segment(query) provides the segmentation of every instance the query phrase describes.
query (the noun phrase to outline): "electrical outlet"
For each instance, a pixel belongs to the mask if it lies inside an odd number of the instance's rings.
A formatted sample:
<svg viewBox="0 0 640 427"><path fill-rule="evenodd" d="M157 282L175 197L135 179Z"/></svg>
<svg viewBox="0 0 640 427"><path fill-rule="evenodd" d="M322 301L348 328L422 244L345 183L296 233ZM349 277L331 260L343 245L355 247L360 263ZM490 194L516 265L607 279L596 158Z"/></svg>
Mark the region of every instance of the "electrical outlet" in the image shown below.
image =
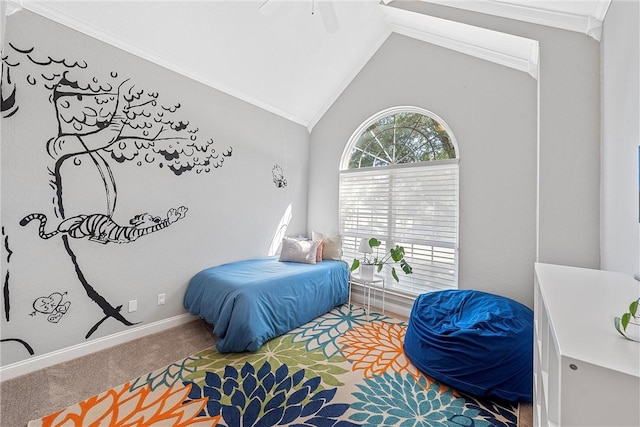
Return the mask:
<svg viewBox="0 0 640 427"><path fill-rule="evenodd" d="M137 309L137 300L130 300L128 304L128 312L135 312Z"/></svg>
<svg viewBox="0 0 640 427"><path fill-rule="evenodd" d="M158 295L157 304L160 305L166 304L165 303L165 294L163 293L159 294Z"/></svg>

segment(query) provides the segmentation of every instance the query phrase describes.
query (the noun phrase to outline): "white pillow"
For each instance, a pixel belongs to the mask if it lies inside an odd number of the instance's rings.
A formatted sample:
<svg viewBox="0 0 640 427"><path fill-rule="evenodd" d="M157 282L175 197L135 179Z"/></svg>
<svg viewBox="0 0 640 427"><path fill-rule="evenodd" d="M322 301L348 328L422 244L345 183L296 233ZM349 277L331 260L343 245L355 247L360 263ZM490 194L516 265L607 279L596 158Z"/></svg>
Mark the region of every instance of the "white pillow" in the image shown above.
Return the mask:
<svg viewBox="0 0 640 427"><path fill-rule="evenodd" d="M312 231L312 241L323 241L322 259L329 260L341 260L343 252L342 251L342 240L340 235L336 235L327 237L322 233Z"/></svg>
<svg viewBox="0 0 640 427"><path fill-rule="evenodd" d="M279 261L288 262L294 262L312 264L316 264L316 256L319 243L320 242L307 240L296 240L285 236L282 241L282 247L279 259Z"/></svg>

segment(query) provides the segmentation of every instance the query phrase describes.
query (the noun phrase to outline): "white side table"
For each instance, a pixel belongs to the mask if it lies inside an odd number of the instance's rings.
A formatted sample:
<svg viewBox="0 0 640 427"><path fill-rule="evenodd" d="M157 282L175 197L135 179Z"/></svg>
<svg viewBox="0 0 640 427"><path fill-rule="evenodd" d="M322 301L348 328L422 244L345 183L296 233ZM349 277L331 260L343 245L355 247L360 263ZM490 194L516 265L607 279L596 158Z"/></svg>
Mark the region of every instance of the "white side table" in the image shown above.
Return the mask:
<svg viewBox="0 0 640 427"><path fill-rule="evenodd" d="M357 284L363 287L363 308L365 308L365 312L368 316L370 311L371 295L371 290L381 289L382 293L382 315L385 311L384 307L385 305L385 282L384 277L376 274L374 274L373 279L365 279L360 276L359 272L354 272L350 274L349 295L349 305L351 305L351 288L352 284Z"/></svg>

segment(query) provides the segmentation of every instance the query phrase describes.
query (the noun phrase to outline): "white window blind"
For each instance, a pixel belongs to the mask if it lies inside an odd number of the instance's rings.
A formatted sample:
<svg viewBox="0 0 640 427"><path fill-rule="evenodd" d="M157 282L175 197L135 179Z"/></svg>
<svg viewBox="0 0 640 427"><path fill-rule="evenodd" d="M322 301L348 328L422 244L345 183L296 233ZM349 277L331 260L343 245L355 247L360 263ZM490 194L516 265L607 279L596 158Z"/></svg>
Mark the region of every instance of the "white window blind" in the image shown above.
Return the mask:
<svg viewBox="0 0 640 427"><path fill-rule="evenodd" d="M458 254L458 159L424 162L416 164L344 170L340 172L340 232L343 237L344 259L350 263L353 258L361 258L362 254L358 253L360 239L375 237L384 242L379 253L387 252L389 245L402 245L405 249L405 256L413 269L413 274L405 275L396 267L401 281L397 284L391 276L389 267L384 269L387 279L386 284L397 292L414 295L430 291L457 288Z"/></svg>

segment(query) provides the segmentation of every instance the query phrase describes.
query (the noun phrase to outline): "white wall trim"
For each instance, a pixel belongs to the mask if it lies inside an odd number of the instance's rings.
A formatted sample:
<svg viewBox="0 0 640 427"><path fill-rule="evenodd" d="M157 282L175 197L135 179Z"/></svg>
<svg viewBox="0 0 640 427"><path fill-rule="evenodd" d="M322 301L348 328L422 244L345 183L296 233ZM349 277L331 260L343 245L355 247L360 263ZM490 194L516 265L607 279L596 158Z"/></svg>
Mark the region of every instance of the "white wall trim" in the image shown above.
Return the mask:
<svg viewBox="0 0 640 427"><path fill-rule="evenodd" d="M421 0L426 2L483 13L526 22L583 33L599 41L601 36L603 22L611 0L601 0L594 7L590 14L583 15L548 9L544 9L542 5L538 7L529 7L525 4L507 3L494 0Z"/></svg>
<svg viewBox="0 0 640 427"><path fill-rule="evenodd" d="M0 381L4 381L51 366L71 360L75 358L96 352L120 344L196 320L197 317L187 313L144 325L90 341L51 352L46 354L40 355L11 364L0 367Z"/></svg>
<svg viewBox="0 0 640 427"><path fill-rule="evenodd" d="M313 128L321 119L337 99L379 49L392 32L390 28L387 28L379 38L360 59L350 72L345 77L341 83L327 99L320 109L312 119L308 126L308 130L311 134Z"/></svg>
<svg viewBox="0 0 640 427"><path fill-rule="evenodd" d="M463 53L521 71L525 72L535 79L537 79L539 48L537 41L521 37L430 16L388 6L380 5L390 21L390 27L393 32Z"/></svg>
<svg viewBox="0 0 640 427"><path fill-rule="evenodd" d="M23 8L75 30L161 66L196 81L272 113L306 127L309 127L309 120L287 111L282 110L259 100L243 92L231 88L217 81L205 77L179 66L168 59L152 54L143 48L127 41L100 30L88 23L73 17L47 6L44 1L20 0Z"/></svg>
<svg viewBox="0 0 640 427"><path fill-rule="evenodd" d="M392 32L394 32L471 55L526 72L536 79L537 61L537 42L518 37L403 10L382 5L380 6L387 16L389 25L380 38L373 44L356 65L345 77L339 86L333 91L313 117L303 117L259 100L248 94L173 63L171 59L152 54L142 47L114 35L101 30L92 25L49 6L44 1L34 0L20 0L20 5L24 8L89 36L144 59L267 111L306 127L309 133L326 112ZM478 37L480 31L489 37L489 43L479 43L485 37ZM469 37L467 31L461 30L462 26L472 28L473 36ZM595 32L599 28L594 20L591 24ZM531 42L535 43L534 47L523 46ZM489 0L483 0L482 3L494 4ZM446 0L434 1L434 3L446 3ZM514 54L514 45L518 52ZM506 45L506 50L500 48Z"/></svg>

